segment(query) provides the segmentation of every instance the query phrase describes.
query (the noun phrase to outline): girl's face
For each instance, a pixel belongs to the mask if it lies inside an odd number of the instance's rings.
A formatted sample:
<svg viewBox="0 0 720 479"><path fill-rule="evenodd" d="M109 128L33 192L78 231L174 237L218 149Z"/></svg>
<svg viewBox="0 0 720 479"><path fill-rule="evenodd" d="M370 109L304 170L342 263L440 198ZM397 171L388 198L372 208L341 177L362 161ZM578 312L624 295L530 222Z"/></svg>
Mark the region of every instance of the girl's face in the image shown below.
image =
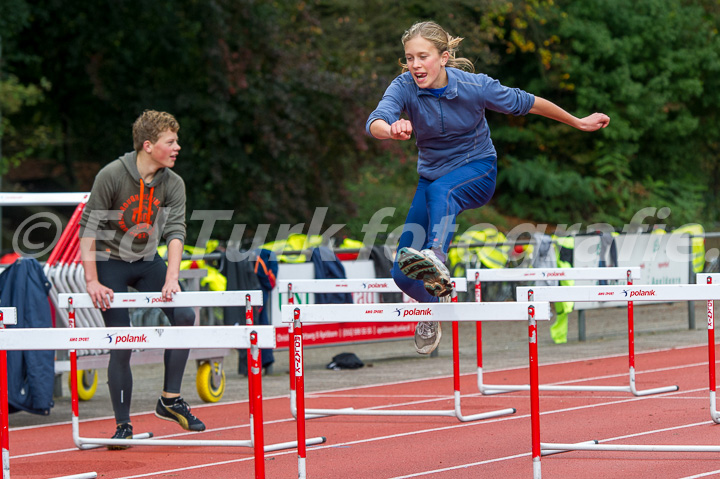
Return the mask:
<svg viewBox="0 0 720 479"><path fill-rule="evenodd" d="M445 51L441 55L438 50L431 42L420 36L417 36L405 42L405 56L408 68L419 88L441 88L447 86L447 74L444 67L449 58L449 52Z"/></svg>

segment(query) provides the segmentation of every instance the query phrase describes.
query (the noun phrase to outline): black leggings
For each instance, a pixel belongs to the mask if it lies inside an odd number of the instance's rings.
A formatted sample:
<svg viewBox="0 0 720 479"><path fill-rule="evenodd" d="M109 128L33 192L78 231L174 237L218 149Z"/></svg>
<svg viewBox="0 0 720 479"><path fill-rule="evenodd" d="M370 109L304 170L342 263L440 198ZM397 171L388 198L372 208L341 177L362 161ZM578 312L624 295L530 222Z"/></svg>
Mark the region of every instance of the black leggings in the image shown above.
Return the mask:
<svg viewBox="0 0 720 479"><path fill-rule="evenodd" d="M141 292L160 292L165 282L167 268L165 262L157 254L152 261L139 261L131 263L119 260L97 261L97 269L99 282L117 292L127 292L129 286ZM131 350L111 350L108 368L108 384L115 417L117 424L130 422L130 408L133 384L132 374L130 366ZM164 361L165 369L163 391L180 394L182 379L190 350L165 350ZM195 314L192 308L183 307L181 308L161 308L172 326L194 326ZM106 327L130 327L130 313L123 308L112 308L102 312Z"/></svg>

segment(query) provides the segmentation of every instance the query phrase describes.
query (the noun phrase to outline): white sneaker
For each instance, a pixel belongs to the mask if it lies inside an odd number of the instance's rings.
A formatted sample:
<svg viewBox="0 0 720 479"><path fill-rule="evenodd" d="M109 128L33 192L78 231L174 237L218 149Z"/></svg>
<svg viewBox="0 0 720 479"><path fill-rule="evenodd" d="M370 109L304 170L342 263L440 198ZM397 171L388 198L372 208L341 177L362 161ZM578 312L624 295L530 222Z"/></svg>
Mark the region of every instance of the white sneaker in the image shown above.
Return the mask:
<svg viewBox="0 0 720 479"><path fill-rule="evenodd" d="M416 327L414 339L415 339L415 345L416 349L419 354L429 354L436 349L439 344L442 335L440 324L439 322L419 322Z"/></svg>
<svg viewBox="0 0 720 479"><path fill-rule="evenodd" d="M440 342L442 336L440 322L419 322L416 327L415 334L415 343L416 349L419 354L429 354L436 349ZM451 294L439 298L439 302L444 303L448 303L452 301L452 298L456 296L456 292L453 290Z"/></svg>
<svg viewBox="0 0 720 479"><path fill-rule="evenodd" d="M401 272L411 279L416 280L422 280L428 293L434 296L443 297L451 294L453 289L450 275L448 270L444 263L440 261L432 250L426 249L419 251L406 247L399 250L398 255L398 264Z"/></svg>

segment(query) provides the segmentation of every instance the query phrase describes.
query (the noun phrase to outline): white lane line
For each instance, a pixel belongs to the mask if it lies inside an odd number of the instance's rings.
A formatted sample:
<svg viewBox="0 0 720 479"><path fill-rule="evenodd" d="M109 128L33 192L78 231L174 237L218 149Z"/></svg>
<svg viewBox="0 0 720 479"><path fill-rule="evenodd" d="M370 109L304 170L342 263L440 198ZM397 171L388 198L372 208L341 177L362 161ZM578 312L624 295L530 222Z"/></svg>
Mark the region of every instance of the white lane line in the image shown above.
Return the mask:
<svg viewBox="0 0 720 479"><path fill-rule="evenodd" d="M687 476L679 479L694 479L713 476L716 475L720 475L720 470L716 470L714 471L710 471L705 473L697 474L699 475Z"/></svg>
<svg viewBox="0 0 720 479"><path fill-rule="evenodd" d="M306 397L345 391L369 388L390 386L432 380L453 378L452 374L425 378L421 378L390 382L356 386L312 392L306 391ZM541 368L548 366L573 364L589 361L626 357L627 353L553 362L540 364ZM72 421L63 421L55 423L27 426L10 427L9 432L56 426L70 425ZM705 344L701 344L668 349L660 349L644 351L636 354L636 359L641 356L647 354L680 350L708 346ZM248 404L248 399L224 402L220 404L199 404L192 408L201 408L234 405L239 404ZM483 372L489 374L523 369L527 369L527 365L493 370L488 369ZM98 421L114 419L113 415L79 420L80 424ZM586 380L591 380L627 376L627 372L608 376L598 376ZM289 394L280 396L264 397L264 401L279 399L289 399ZM696 363L674 367L676 369L708 364L704 363ZM154 414L154 410L150 411L139 412L135 415ZM478 375L474 372L460 374L461 377ZM636 376L642 374L648 371L636 371ZM719 359L716 364L720 363Z"/></svg>
<svg viewBox="0 0 720 479"><path fill-rule="evenodd" d="M460 427L467 427L506 420L512 420L530 417L528 415L524 415L481 421L474 423L465 423L452 426L432 429L397 435L373 438L365 440L325 446L313 446L313 448L340 447L353 444L378 440L392 439L398 437L417 434L428 433ZM555 413L588 408L634 401L644 399L658 399L667 398L674 395L705 391L705 387L700 389L688 390L672 393L667 393L657 397L650 396L640 397L635 397L617 401L612 401L575 408L569 408L553 411L548 411L541 413L542 415L555 414ZM407 380L380 384L368 385L357 387L339 388L334 390L322 391L314 394L321 394L325 392L342 391L409 383L414 382L439 379L435 377L433 378ZM694 363L685 365L637 372L635 374L640 374L699 366L703 366L708 363ZM540 367L542 367L560 364L567 364L583 362L590 360L626 356L623 354L578 360L566 361L545 364ZM21 455L12 457L17 458L29 457L51 453L74 452L81 452L77 449L74 448L70 449L66 449ZM226 430L249 427L249 425L232 426L221 428L213 429L210 431L222 430ZM32 429L42 427L46 427L49 425L40 425L14 428L10 431L19 430ZM223 403L222 406L247 403L247 400L242 400ZM263 424L279 423L293 421L295 419L282 419L284 420L268 421ZM82 423L101 420L112 419L113 418L95 418L79 421ZM524 366L493 371L496 372L507 371L527 368ZM625 374L589 378L586 380L592 380L607 377L618 377L627 375ZM284 395L266 398L266 400L277 399L286 399L289 397ZM284 455L292 452L276 452L265 456ZM229 463L251 460L253 458L246 458L241 460L229 461ZM54 423L53 425L64 425L71 424L70 422ZM213 407L218 405L211 404L197 406L200 407ZM171 437L185 435L182 433L162 437ZM498 458L489 461L494 462L507 459L503 458ZM526 456L530 453L513 456L508 458ZM687 349L701 346L688 346L680 349ZM463 374L463 376L474 376L476 373ZM469 396L478 397L481 393L477 393ZM657 351L648 351L639 354L645 354ZM392 406L377 406L378 408L387 407L394 407ZM128 476L131 477L146 477L146 475L141 476ZM206 465L201 467L207 467L212 465ZM595 395L594 399L599 399ZM668 351L666 350L656 350L659 351ZM228 463L224 462L217 465Z"/></svg>
<svg viewBox="0 0 720 479"><path fill-rule="evenodd" d="M463 423L395 434L374 437L329 445L319 445L309 447L309 451L343 447L413 436L423 434L429 434L461 428L470 427L476 427L482 425L530 418L529 414L514 416L510 416L469 423ZM542 416L580 410L644 400L654 398L646 396L621 399L592 405L587 405L542 412ZM119 479L131 479L187 470L242 462L252 460L251 458L240 459L207 464L200 466L191 466L170 470L166 470L134 476L127 476ZM634 434L638 436L669 430L708 424L713 424L712 420L705 422L647 431ZM476 464L478 465L515 459L521 457L530 456L530 452L522 454L490 459ZM266 453L266 457L278 456L290 454L296 454L296 449L283 452ZM474 464L455 466L449 470L472 466ZM680 394L679 392L665 393L664 396L668 396ZM695 392L705 390L700 388L685 392ZM634 435L620 436L617 438L629 437ZM418 475L434 473L430 471ZM412 475L400 477L417 477ZM618 440L616 438L603 440Z"/></svg>
<svg viewBox="0 0 720 479"><path fill-rule="evenodd" d="M470 463L463 464L440 469L435 469L407 475L393 477L388 479L405 479L415 477L420 477L460 469L465 469L502 461L511 460L523 457L529 457L531 453L520 454ZM606 443L606 442L652 434L676 430L704 425L708 425L714 423L711 421L703 421L705 422L684 425L673 427L665 428L634 434L599 440L599 442ZM694 477L704 477L702 476L691 476Z"/></svg>
<svg viewBox="0 0 720 479"><path fill-rule="evenodd" d="M381 409L416 405L446 400L453 400L454 396L437 396L433 399L429 399L369 407L365 409ZM700 366L708 363L692 363L689 364L638 372L635 375L639 375L647 373L656 372ZM11 457L17 458L30 457L45 454L52 454L73 451L76 449L59 449L13 456ZM205 432L210 432L242 428L248 428L250 424L243 424L244 425L231 426L220 428L214 428ZM688 394L691 390L685 390L659 396L656 398L665 398L679 394ZM263 425L294 421L292 418L270 421L265 421ZM29 426L21 428L11 428L10 431L34 429L49 426ZM611 377L624 376L628 374L627 373L614 376L599 376L587 378L587 381ZM463 398L475 398L483 396L480 392L462 395ZM81 424L101 420L112 419L112 417L105 418L94 418L80 421ZM165 438L181 437L191 433L178 433L160 437ZM247 403L247 399L230 403L223 403L222 406ZM653 396L632 397L631 400L644 399L653 399ZM280 399L288 399L288 396L279 396L271 398L267 398L263 400ZM527 397L527 394L517 394L509 397ZM352 390L355 388L343 388L335 391L343 391ZM396 384L414 382L414 380L400 381ZM69 422L52 424L54 425L67 425L72 424ZM310 398L322 393L314 393L306 398ZM218 405L201 405L208 408ZM597 396L592 396L595 400L603 397ZM573 398L581 398L574 394ZM696 391L703 391L703 389L699 389ZM370 386L362 386L365 388Z"/></svg>

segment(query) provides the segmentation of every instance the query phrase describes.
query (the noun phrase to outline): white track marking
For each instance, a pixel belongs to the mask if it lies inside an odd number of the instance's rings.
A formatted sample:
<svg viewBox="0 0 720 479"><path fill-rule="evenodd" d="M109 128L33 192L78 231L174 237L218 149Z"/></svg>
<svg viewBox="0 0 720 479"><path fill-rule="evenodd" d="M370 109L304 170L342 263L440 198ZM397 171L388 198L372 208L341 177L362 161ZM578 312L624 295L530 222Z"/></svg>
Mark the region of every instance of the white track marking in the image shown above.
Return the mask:
<svg viewBox="0 0 720 479"><path fill-rule="evenodd" d="M530 414L491 419L480 422L455 424L450 426L445 426L376 437L328 445L322 445L312 446L312 450L316 450L342 447L412 436L423 434L430 434L465 427L475 427L490 423L523 419L528 419ZM521 454L495 458L475 463L463 464L440 470L428 471L407 476L399 476L394 479L427 475L448 470L458 469L530 456L530 452ZM541 415L547 415L611 405L650 399L657 400L661 397L635 397L591 405L560 409L541 413ZM207 464L200 466L191 466L169 470L157 471L140 475L128 476L118 479L130 479L195 469L202 467L209 467L249 461L253 458L240 459ZM635 434L637 436L702 425L712 425L712 421L705 422L647 431ZM297 453L292 450L291 451L267 453L266 457L278 456ZM621 436L617 438L605 439L601 441L615 440L629 436ZM695 389L687 392L701 391L705 389ZM668 393L664 396L679 393Z"/></svg>

